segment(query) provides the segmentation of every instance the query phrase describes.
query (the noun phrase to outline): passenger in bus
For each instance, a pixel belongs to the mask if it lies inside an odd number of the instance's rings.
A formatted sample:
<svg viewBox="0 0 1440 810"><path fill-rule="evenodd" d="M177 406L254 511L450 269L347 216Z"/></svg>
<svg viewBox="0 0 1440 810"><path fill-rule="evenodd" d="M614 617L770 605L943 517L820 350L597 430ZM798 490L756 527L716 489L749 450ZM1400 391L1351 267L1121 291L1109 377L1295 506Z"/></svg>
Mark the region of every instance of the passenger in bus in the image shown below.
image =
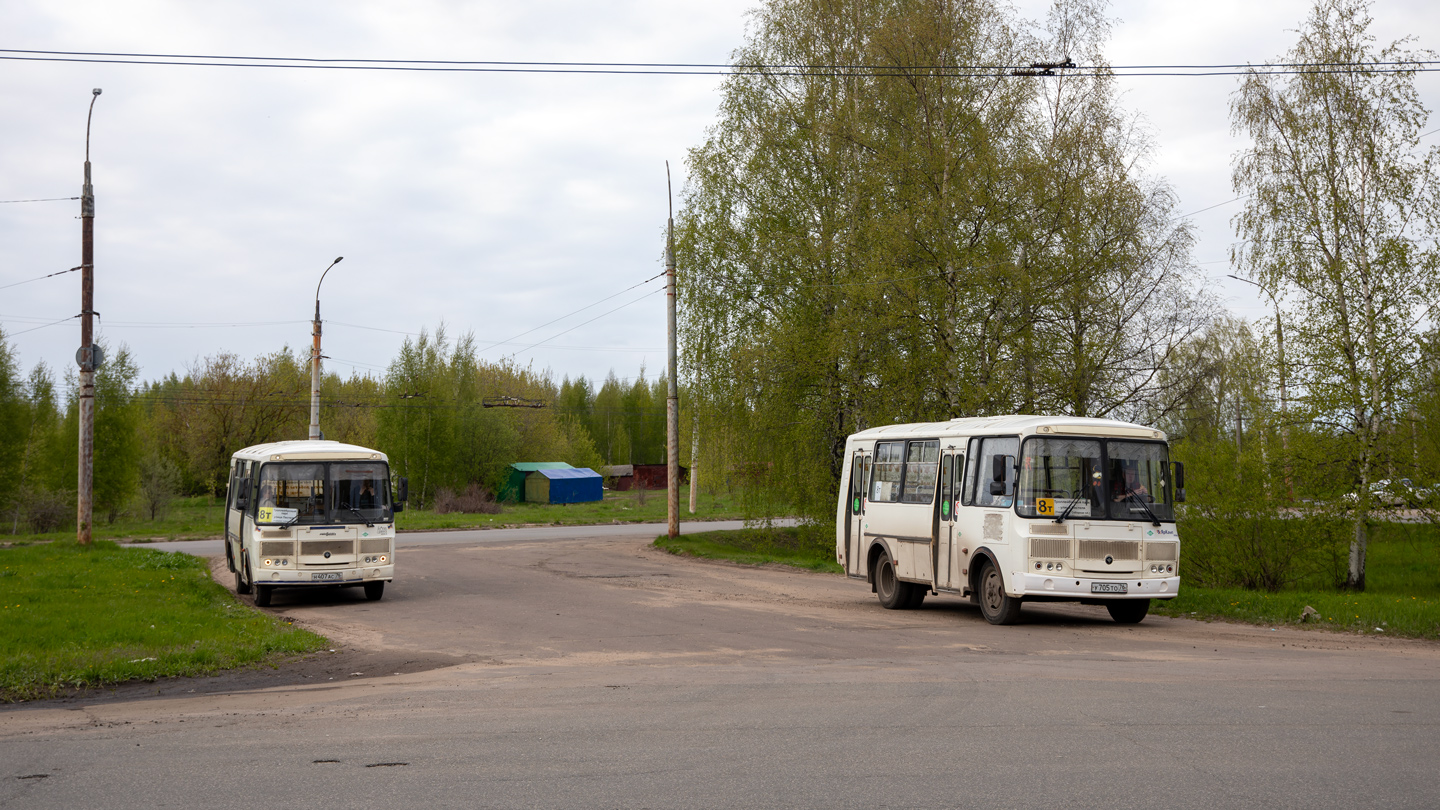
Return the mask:
<svg viewBox="0 0 1440 810"><path fill-rule="evenodd" d="M276 507L275 485L273 480L266 479L261 482L259 502L259 506L264 507Z"/></svg>

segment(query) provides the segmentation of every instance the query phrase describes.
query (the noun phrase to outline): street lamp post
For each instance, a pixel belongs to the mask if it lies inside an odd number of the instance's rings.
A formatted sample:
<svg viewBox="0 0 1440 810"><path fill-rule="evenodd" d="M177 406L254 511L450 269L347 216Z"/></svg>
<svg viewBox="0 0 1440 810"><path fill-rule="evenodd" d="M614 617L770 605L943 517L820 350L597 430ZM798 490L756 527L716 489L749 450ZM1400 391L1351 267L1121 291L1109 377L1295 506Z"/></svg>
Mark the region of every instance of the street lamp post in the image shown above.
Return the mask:
<svg viewBox="0 0 1440 810"><path fill-rule="evenodd" d="M320 287L329 270L342 260L344 256L339 256L326 269L317 284L312 336L312 368L311 411L308 438L315 441L321 438L319 423L320 376L321 360L321 340L322 332L319 297Z"/></svg>
<svg viewBox="0 0 1440 810"><path fill-rule="evenodd" d="M1290 500L1294 500L1293 482L1290 469L1288 447L1288 400L1286 366L1284 351L1283 326L1278 300L1272 291L1267 287L1251 280L1232 274L1226 274L1231 278L1255 286L1263 291L1270 299L1274 308L1276 325L1281 419L1281 432L1282 452L1285 456L1286 483Z"/></svg>
<svg viewBox="0 0 1440 810"><path fill-rule="evenodd" d="M93 227L95 210L89 151L91 122L94 104L103 90L95 87L87 117L86 150L81 201L82 205L82 274L81 345L76 357L79 366L78 419L77 544L88 545L92 542L95 396L95 371L101 360L93 339L94 289Z"/></svg>

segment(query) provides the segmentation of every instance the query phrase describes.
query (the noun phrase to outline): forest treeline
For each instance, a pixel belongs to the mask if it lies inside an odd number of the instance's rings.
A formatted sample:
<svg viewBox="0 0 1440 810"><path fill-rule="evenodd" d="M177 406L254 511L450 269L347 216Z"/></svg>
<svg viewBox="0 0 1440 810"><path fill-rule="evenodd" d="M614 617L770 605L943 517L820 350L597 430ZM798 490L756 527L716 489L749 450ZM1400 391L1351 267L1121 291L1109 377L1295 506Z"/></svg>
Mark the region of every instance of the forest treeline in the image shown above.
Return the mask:
<svg viewBox="0 0 1440 810"><path fill-rule="evenodd" d="M578 467L664 462L665 378L620 381L613 372L603 381L561 380L503 361L494 364L478 358L473 335L451 339L443 325L404 343L383 377L323 375L320 424L325 438L377 448L388 454L396 474L409 477L412 502L423 509L441 488L460 492L473 482L495 492L506 467L516 461L564 461ZM310 414L310 358L286 348L251 360L227 353L204 358L185 371L154 381L140 382L136 359L122 346L97 372L95 510L98 520L112 520L124 510L152 514L177 494L223 494L230 455L246 445L307 437ZM41 362L26 372L0 332L0 505L4 509L0 532L51 530L74 524L78 429L73 371L59 379ZM485 407L485 399L515 398L545 405L541 408Z"/></svg>

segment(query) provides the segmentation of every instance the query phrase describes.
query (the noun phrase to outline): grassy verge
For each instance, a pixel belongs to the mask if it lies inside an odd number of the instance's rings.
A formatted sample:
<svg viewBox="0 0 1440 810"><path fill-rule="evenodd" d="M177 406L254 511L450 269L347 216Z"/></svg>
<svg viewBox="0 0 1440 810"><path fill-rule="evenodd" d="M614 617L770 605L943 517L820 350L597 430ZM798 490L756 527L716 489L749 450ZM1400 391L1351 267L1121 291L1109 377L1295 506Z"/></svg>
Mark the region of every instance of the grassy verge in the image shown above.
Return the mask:
<svg viewBox="0 0 1440 810"><path fill-rule="evenodd" d="M833 530L822 526L798 526L794 527L749 528L732 531L718 531L683 535L674 539L664 536L657 539L653 545L673 553L713 559L722 559L748 564L778 563L811 570L842 573L842 568L835 562L835 542Z"/></svg>
<svg viewBox="0 0 1440 810"><path fill-rule="evenodd" d="M636 491L620 492L605 491L603 501L562 505L526 503L504 504L500 514L459 513L437 514L428 510L407 509L397 515L397 529L401 531L418 531L444 529L501 528L531 524L552 525L587 525L640 522L664 522L667 518L666 492L652 490L642 494ZM723 494L703 494L698 497L696 515L688 512L689 486L682 486L680 492L681 516L682 520L727 520L744 518L744 510L733 497Z"/></svg>
<svg viewBox="0 0 1440 810"><path fill-rule="evenodd" d="M1235 621L1261 625L1300 625L1300 616L1305 607L1312 607L1320 614L1305 625L1372 634L1434 639L1440 637L1440 599L1368 591L1364 593L1333 593L1308 591L1284 591L1274 594L1237 589L1206 588L1182 584L1179 595L1171 601L1152 603L1152 613L1203 619Z"/></svg>
<svg viewBox="0 0 1440 810"><path fill-rule="evenodd" d="M55 696L69 689L139 679L204 674L267 659L271 655L310 652L326 646L324 638L239 604L230 593L210 579L207 563L195 557L146 549L123 549L109 541L98 541L88 549L66 541L0 550L0 702Z"/></svg>

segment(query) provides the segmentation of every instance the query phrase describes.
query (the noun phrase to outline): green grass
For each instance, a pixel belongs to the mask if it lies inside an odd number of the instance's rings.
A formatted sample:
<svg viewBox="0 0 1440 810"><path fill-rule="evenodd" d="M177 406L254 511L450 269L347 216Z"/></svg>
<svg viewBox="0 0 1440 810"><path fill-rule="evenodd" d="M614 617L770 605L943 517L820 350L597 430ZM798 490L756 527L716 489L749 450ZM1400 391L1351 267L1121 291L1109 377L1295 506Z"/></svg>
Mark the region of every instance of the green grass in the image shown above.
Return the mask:
<svg viewBox="0 0 1440 810"><path fill-rule="evenodd" d="M721 559L747 564L779 563L805 569L842 574L843 570L835 561L835 541L833 528L825 526L802 526L792 527L747 528L738 530L707 532L685 535L672 539L662 535L653 545L672 553L712 559Z"/></svg>
<svg viewBox="0 0 1440 810"><path fill-rule="evenodd" d="M107 521L107 514L95 513L92 529L92 538L129 541L169 540L211 538L223 535L223 497L194 496L175 499L162 518L152 521L137 508L119 514L113 523ZM0 544L19 545L56 540L74 539L76 535L73 517L68 526L54 532L31 534L23 521L16 525L13 512L0 513ZM8 534L18 528L19 534Z"/></svg>
<svg viewBox="0 0 1440 810"><path fill-rule="evenodd" d="M407 509L397 515L397 531L419 531L443 529L500 528L528 525L586 525L639 522L665 522L667 518L666 492L662 489L644 492L644 503L638 491L619 492L605 491L603 501L562 505L525 503L503 505L501 514L455 513L437 514L428 510ZM740 519L746 516L734 497L723 494L701 494L697 499L697 512L693 516L688 512L689 488L682 485L680 492L680 520L717 520Z"/></svg>
<svg viewBox="0 0 1440 810"><path fill-rule="evenodd" d="M0 549L0 702L55 696L71 689L141 679L204 674L260 661L277 655L302 653L324 648L326 639L240 604L229 592L210 578L207 564L196 557L147 549L124 549L109 541L98 541L87 549L66 541Z"/></svg>

